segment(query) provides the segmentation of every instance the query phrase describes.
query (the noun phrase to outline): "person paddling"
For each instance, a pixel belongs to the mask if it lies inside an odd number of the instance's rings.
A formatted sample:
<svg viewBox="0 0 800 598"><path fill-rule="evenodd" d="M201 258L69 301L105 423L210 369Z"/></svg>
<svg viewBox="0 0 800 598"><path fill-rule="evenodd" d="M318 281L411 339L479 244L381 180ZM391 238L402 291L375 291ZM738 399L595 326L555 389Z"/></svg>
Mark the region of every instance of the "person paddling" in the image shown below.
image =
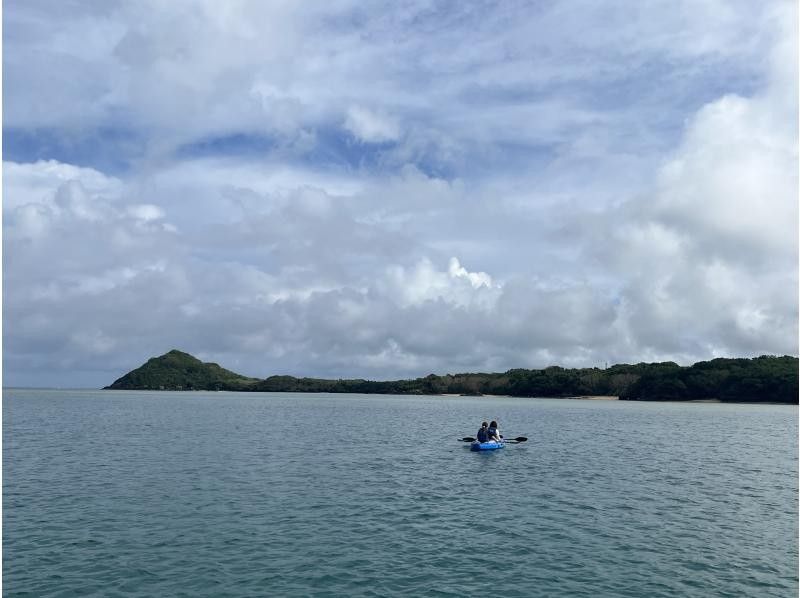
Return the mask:
<svg viewBox="0 0 800 598"><path fill-rule="evenodd" d="M497 422L492 420L488 427L487 433L489 441L502 442L502 437L499 432Z"/></svg>
<svg viewBox="0 0 800 598"><path fill-rule="evenodd" d="M476 435L477 439L477 442L482 443L487 442L489 439L488 428L489 430L489 424L485 421L481 423L481 427L478 431Z"/></svg>

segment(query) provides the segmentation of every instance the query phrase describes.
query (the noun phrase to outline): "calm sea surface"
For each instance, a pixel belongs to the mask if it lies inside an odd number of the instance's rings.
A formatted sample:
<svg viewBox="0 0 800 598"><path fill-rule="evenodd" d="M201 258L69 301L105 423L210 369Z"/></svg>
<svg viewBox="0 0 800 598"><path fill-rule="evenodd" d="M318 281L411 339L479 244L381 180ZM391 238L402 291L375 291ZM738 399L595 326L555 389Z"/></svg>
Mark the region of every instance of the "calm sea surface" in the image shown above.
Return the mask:
<svg viewBox="0 0 800 598"><path fill-rule="evenodd" d="M499 398L21 390L3 390L3 596L459 596L482 593L497 596L798 596L798 411L796 406L653 403ZM487 454L470 452L457 438L474 435L482 419L497 419L506 437L527 436L530 441Z"/></svg>

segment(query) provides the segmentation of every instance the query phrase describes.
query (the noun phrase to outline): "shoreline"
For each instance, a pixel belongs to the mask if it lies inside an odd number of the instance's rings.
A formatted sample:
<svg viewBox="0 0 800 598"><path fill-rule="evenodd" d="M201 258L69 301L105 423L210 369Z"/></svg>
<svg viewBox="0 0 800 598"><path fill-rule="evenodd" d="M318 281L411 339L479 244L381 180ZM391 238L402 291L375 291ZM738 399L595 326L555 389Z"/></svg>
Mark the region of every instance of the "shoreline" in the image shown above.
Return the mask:
<svg viewBox="0 0 800 598"><path fill-rule="evenodd" d="M260 391L217 389L157 389L135 388L126 389L120 388L57 388L13 386L3 386L3 393L18 391L69 392L112 392L125 393L129 392L158 393L226 393L247 395L252 393L257 394L324 394L334 396L344 394L352 394L368 396L383 396L387 395L415 397L426 396L430 397L493 398L511 398L565 400L612 401L643 403L707 404L732 405L765 405L798 407L798 402L762 401L725 401L713 398L680 400L676 399L664 400L630 399L624 400L612 395L579 395L562 397L542 396L538 397L490 394L475 395L459 393L422 394L412 393L347 393L327 391Z"/></svg>
<svg viewBox="0 0 800 598"><path fill-rule="evenodd" d="M512 398L512 395L483 394L455 393L440 393L432 395L426 395L429 396L454 397L471 397L480 398L484 397L501 398ZM385 394L383 393L364 393L367 394ZM427 396L425 395L408 395L411 396ZM385 393L388 394L393 394L391 393Z"/></svg>
<svg viewBox="0 0 800 598"><path fill-rule="evenodd" d="M597 368L564 368L557 365L542 369L515 368L504 372L485 373L431 374L421 378L394 380L331 379L273 375L263 379L247 377L225 369L215 363L205 363L190 354L174 349L159 357L155 357L116 380L105 389L129 389L145 387L162 390L188 390L192 389L265 392L425 395L447 397L497 397L522 396L533 398L608 401L640 400L651 401L709 402L719 397L722 402L767 402L797 404L798 357L765 355L757 358L720 358L683 367L671 362L656 363L620 364L601 370ZM573 394L574 391L605 391L613 394Z"/></svg>
<svg viewBox="0 0 800 598"><path fill-rule="evenodd" d="M575 400L594 400L613 401L620 400L618 396L608 395L581 395L579 396L553 397L541 396L543 397L515 397L518 398L551 399L564 400L562 399ZM481 398L485 397L492 398L516 398L512 395L482 394L454 393L440 393L429 396L451 397L472 397Z"/></svg>

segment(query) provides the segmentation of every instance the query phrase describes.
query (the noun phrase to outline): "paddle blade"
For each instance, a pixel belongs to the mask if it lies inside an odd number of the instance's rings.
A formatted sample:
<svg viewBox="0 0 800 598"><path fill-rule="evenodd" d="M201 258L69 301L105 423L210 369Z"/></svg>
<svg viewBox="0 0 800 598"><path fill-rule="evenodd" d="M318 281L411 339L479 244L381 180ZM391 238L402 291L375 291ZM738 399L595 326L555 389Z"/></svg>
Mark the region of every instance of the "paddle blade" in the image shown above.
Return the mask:
<svg viewBox="0 0 800 598"><path fill-rule="evenodd" d="M471 437L465 437L461 439L460 440L460 441L465 442L474 442L475 440L475 438Z"/></svg>
<svg viewBox="0 0 800 598"><path fill-rule="evenodd" d="M516 440L518 442L524 442L528 440L528 438L526 437L518 437L513 440Z"/></svg>

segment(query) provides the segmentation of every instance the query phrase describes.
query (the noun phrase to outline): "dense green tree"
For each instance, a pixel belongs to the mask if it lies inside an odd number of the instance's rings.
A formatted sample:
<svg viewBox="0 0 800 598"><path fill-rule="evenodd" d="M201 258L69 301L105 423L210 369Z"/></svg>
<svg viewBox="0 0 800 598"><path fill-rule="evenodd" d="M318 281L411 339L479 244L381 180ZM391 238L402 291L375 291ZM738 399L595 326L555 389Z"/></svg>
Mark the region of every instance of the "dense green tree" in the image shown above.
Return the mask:
<svg viewBox="0 0 800 598"><path fill-rule="evenodd" d="M588 395L615 395L624 400L682 400L717 399L726 401L798 403L798 359L794 357L763 356L751 359L734 359L720 358L683 367L673 362L626 364L619 364L603 370L596 368L570 369L554 366L539 370L513 369L503 373L462 373L439 376L431 374L423 378L391 381L373 381L361 379L343 379L333 380L284 376L271 376L262 380L241 376L212 363L204 363L185 353L175 350L153 359L119 379L107 388L117 389L214 390L403 394L496 394L527 397L568 397Z"/></svg>
<svg viewBox="0 0 800 598"><path fill-rule="evenodd" d="M225 369L214 363L204 363L189 354L176 350L172 350L164 355L149 359L146 363L115 381L106 389L179 390L247 390L256 383L257 379L245 377Z"/></svg>

